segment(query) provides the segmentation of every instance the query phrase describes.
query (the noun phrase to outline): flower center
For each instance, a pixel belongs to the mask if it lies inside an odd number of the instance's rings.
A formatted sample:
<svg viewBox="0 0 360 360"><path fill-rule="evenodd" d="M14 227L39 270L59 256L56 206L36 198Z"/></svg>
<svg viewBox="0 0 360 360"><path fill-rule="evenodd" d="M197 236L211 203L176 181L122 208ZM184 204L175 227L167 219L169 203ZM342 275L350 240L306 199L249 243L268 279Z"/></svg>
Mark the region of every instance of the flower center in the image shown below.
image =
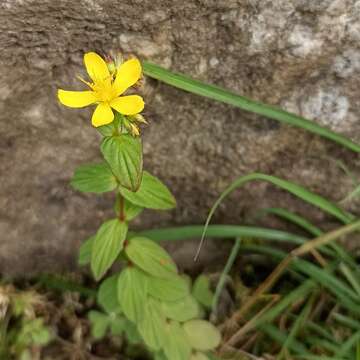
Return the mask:
<svg viewBox="0 0 360 360"><path fill-rule="evenodd" d="M93 89L98 99L103 102L108 102L115 98L116 96L112 87L111 82L112 81L108 81L104 80L106 81L98 81L94 84L93 85Z"/></svg>

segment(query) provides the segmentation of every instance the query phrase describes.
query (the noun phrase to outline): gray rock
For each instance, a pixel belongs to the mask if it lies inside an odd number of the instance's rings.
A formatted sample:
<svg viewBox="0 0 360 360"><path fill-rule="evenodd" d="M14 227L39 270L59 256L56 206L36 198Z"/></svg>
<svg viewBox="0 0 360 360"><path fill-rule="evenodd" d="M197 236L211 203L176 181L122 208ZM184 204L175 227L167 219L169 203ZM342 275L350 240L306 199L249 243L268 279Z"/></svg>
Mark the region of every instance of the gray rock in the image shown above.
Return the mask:
<svg viewBox="0 0 360 360"><path fill-rule="evenodd" d="M100 137L89 123L90 109L71 109L60 106L56 99L56 88L82 89L74 75L83 74L82 57L84 52L93 50L103 54L113 51L131 53L202 80L220 85L255 99L280 106L308 117L359 142L360 138L359 64L360 52L360 2L355 0L329 0L318 2L310 0L229 0L225 1L103 0L1 0L0 5L0 162L0 271L8 275L74 269L77 249L82 240L93 233L102 220L112 216L112 195L96 196L79 194L70 188L69 181L73 171L79 164L100 159L98 148ZM272 174L295 181L335 201L341 200L353 187L352 181L336 164L337 158L348 166L355 175L359 177L360 161L358 156L314 135L220 104L185 93L147 79L142 89L147 103L145 114L151 125L143 129L145 166L171 187L178 200L178 209L167 213L146 212L136 224L140 227L203 223L209 208L221 191L237 176L256 171ZM330 221L322 213L266 183L253 183L232 195L221 207L216 216L216 222L241 224L246 222L256 210L268 206L282 206L300 212L319 224ZM359 200L346 203L349 210L359 213ZM192 257L194 248L190 247L188 259Z"/></svg>

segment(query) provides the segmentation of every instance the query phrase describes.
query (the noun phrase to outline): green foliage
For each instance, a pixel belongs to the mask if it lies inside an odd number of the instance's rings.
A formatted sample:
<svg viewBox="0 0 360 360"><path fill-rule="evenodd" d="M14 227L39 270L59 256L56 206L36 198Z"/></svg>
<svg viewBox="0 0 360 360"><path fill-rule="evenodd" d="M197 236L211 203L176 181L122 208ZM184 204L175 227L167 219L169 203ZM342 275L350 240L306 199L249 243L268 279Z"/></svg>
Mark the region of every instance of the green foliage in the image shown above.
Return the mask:
<svg viewBox="0 0 360 360"><path fill-rule="evenodd" d="M132 203L141 207L160 210L165 210L170 209L176 206L176 202L173 196L168 189L160 180L155 177L144 171L140 187L135 193L125 188L119 187L120 193L128 200Z"/></svg>
<svg viewBox="0 0 360 360"><path fill-rule="evenodd" d="M167 318L180 322L184 322L199 317L201 313L200 311L200 307L198 303L193 296L189 295L176 301L163 302L162 309Z"/></svg>
<svg viewBox="0 0 360 360"><path fill-rule="evenodd" d="M169 254L161 247L152 241L146 238L142 237L134 237L129 241L129 245L125 249L126 254L130 260L144 271L156 277L166 279L170 279L177 273L177 269L175 264Z"/></svg>
<svg viewBox="0 0 360 360"><path fill-rule="evenodd" d="M111 276L104 280L101 284L98 291L97 297L97 301L100 306L109 314L115 313L116 314L121 313L121 309L120 304L118 300L117 294L118 274Z"/></svg>
<svg viewBox="0 0 360 360"><path fill-rule="evenodd" d="M117 186L117 181L110 168L106 163L96 164L82 165L77 168L71 182L72 187L77 190L83 192L102 193L114 190Z"/></svg>
<svg viewBox="0 0 360 360"><path fill-rule="evenodd" d="M88 315L91 325L91 332L92 336L96 339L100 339L104 337L108 328L111 324L111 320L108 315L102 313L97 311L90 311Z"/></svg>
<svg viewBox="0 0 360 360"><path fill-rule="evenodd" d="M173 302L184 298L189 295L189 288L187 283L184 279L177 275L174 275L169 278L160 278L154 277L149 281L148 290L149 294L155 298L160 300Z"/></svg>
<svg viewBox="0 0 360 360"><path fill-rule="evenodd" d="M168 360L184 360L189 359L191 352L191 347L188 339L186 335L184 330L179 323L174 321L171 321L165 326L165 330L167 334L167 340L164 344L163 350Z"/></svg>
<svg viewBox="0 0 360 360"><path fill-rule="evenodd" d="M161 304L153 299L149 298L146 300L146 304L143 318L139 320L138 330L146 344L148 346L154 351L162 349L167 339L164 329L166 325L166 319L164 314L161 308Z"/></svg>
<svg viewBox="0 0 360 360"><path fill-rule="evenodd" d="M92 247L91 268L96 280L100 279L112 265L122 250L127 233L128 227L125 222L120 222L117 218L103 223L97 233Z"/></svg>
<svg viewBox="0 0 360 360"><path fill-rule="evenodd" d="M195 281L193 286L192 293L192 294L197 301L206 308L210 309L212 305L214 297L213 293L210 289L210 283L208 277L204 275L199 275Z"/></svg>
<svg viewBox="0 0 360 360"><path fill-rule="evenodd" d="M128 134L123 134L117 136L105 137L101 145L101 151L104 157L118 181L120 185L132 191L137 191L141 183L142 175L142 146L140 138L134 137Z"/></svg>
<svg viewBox="0 0 360 360"><path fill-rule="evenodd" d="M128 319L136 323L140 322L144 317L145 310L147 298L148 280L146 274L134 266L129 266L124 270L122 271L118 279L117 290L117 294L119 302L121 306L122 310Z"/></svg>
<svg viewBox="0 0 360 360"><path fill-rule="evenodd" d="M37 316L36 306L41 304L42 299L39 295L32 291L20 292L10 286L0 287L0 359L27 359L31 360L33 355L33 350L45 346L51 341L53 337L48 327L42 317Z"/></svg>
<svg viewBox="0 0 360 360"><path fill-rule="evenodd" d="M220 334L216 327L215 327L210 323L206 321L202 320L191 320L183 324L184 330L187 336L190 343L194 349L202 351L206 351L211 350L215 348L220 344L221 338Z"/></svg>
<svg viewBox="0 0 360 360"><path fill-rule="evenodd" d="M96 236L97 235L93 235L82 243L79 250L78 264L81 266L83 266L89 264L91 260L91 256L93 244L95 240Z"/></svg>

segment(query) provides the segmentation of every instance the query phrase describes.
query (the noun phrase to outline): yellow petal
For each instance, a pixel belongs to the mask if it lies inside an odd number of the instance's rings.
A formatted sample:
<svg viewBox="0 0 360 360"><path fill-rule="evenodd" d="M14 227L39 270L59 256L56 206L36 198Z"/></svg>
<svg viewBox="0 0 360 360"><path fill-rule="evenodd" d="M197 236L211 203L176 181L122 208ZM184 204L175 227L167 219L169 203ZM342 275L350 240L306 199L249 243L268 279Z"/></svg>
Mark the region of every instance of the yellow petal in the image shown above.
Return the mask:
<svg viewBox="0 0 360 360"><path fill-rule="evenodd" d="M112 122L114 118L114 115L112 110L108 103L100 103L96 108L92 116L92 126L97 127L108 124Z"/></svg>
<svg viewBox="0 0 360 360"><path fill-rule="evenodd" d="M119 66L113 86L115 90L117 95L121 94L127 89L136 83L139 79L141 75L142 70L140 61L135 58L131 58L133 59L128 60Z"/></svg>
<svg viewBox="0 0 360 360"><path fill-rule="evenodd" d="M125 96L119 97L115 99L110 102L110 106L120 113L124 115L134 115L142 111L144 107L144 102L141 96L137 95L128 95L130 96Z"/></svg>
<svg viewBox="0 0 360 360"><path fill-rule="evenodd" d="M96 102L95 92L91 91L68 91L60 89L58 91L58 98L61 103L69 107L75 108L79 108L87 106L95 102Z"/></svg>
<svg viewBox="0 0 360 360"><path fill-rule="evenodd" d="M110 73L107 66L106 62L97 54L93 52L89 52L84 55L84 63L88 73L90 77L93 81L94 83L98 82L103 81L107 78L109 82L110 80Z"/></svg>

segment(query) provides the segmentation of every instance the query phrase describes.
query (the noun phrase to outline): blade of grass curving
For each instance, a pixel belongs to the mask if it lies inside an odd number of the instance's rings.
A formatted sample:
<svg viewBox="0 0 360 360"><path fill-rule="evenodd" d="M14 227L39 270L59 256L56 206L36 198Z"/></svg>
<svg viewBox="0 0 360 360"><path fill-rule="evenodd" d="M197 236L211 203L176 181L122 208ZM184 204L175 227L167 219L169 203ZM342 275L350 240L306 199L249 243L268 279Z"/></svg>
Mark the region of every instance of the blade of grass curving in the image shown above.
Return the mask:
<svg viewBox="0 0 360 360"><path fill-rule="evenodd" d="M358 280L359 277L355 275L353 271L346 265L343 263L341 263L339 267L341 271L344 275L348 281L352 286L359 296L360 298L360 284Z"/></svg>
<svg viewBox="0 0 360 360"><path fill-rule="evenodd" d="M312 321L310 321L308 320L305 325L307 329L312 330L317 333L317 334L334 343L335 345L337 342L337 341L330 332L324 324L322 324L322 326Z"/></svg>
<svg viewBox="0 0 360 360"><path fill-rule="evenodd" d="M269 182L289 192L303 200L321 209L327 213L332 215L341 221L346 224L354 220L355 216L343 210L333 203L324 198L319 195L314 193L299 185L289 181L270 175L259 173L253 173L238 178L229 186L221 194L212 207L209 213L206 221L198 250L195 259L197 259L206 234L207 228L216 209L227 196L235 190L242 186L246 183L250 181L260 180Z"/></svg>
<svg viewBox="0 0 360 360"><path fill-rule="evenodd" d="M360 305L356 303L360 300L359 299L356 294L334 275L330 273L335 270L338 265L337 263L332 263L329 269L322 269L305 260L299 259L295 261L290 262L288 270L292 269L309 277L326 288L337 297L342 306L355 313L360 313ZM239 250L242 251L255 252L268 255L279 261L286 258L287 254L283 252L264 245L242 245Z"/></svg>
<svg viewBox="0 0 360 360"><path fill-rule="evenodd" d="M296 319L293 324L288 336L283 344L279 354L277 358L277 360L279 360L283 359L286 353L290 353L290 349L291 345L296 338L296 337L301 329L304 325L311 311L314 300L314 296L312 296L303 308L300 313L296 318Z"/></svg>
<svg viewBox="0 0 360 360"><path fill-rule="evenodd" d="M289 211L289 210L281 208L267 208L259 211L259 216L266 213L273 214L279 217L296 225L305 230L311 234L317 237L325 233L322 230L311 223L306 219L299 215ZM356 271L358 271L359 267L353 258L344 250L342 246L336 243L332 243L328 245L330 246L343 261L352 267Z"/></svg>
<svg viewBox="0 0 360 360"><path fill-rule="evenodd" d="M360 322L354 319L339 313L332 313L331 317L336 321L344 326L348 327L348 328L360 331Z"/></svg>
<svg viewBox="0 0 360 360"><path fill-rule="evenodd" d="M360 145L355 143L349 139L326 128L321 126L314 122L292 113L290 113L274 106L264 104L236 94L217 86L204 83L181 74L175 73L155 64L143 60L143 72L148 76L161 81L167 84L198 95L235 106L243 110L258 114L290 125L295 126L329 139L357 153L360 153Z"/></svg>
<svg viewBox="0 0 360 360"><path fill-rule="evenodd" d="M229 256L225 266L221 274L215 290L215 292L212 305L212 312L216 311L219 299L220 296L224 288L226 282L226 278L229 273L238 254L240 245L241 243L241 238L236 238L236 239Z"/></svg>
<svg viewBox="0 0 360 360"><path fill-rule="evenodd" d="M211 237L224 239L229 238L233 239L237 237L241 237L271 240L277 242L287 242L299 245L305 243L308 239L299 235L296 235L288 232L261 227L229 225L209 225L207 234ZM180 241L188 239L192 239L200 237L203 233L204 226L200 225L192 225L188 226L174 227L167 228L148 230L137 233L142 236L148 237L154 241Z"/></svg>
<svg viewBox="0 0 360 360"><path fill-rule="evenodd" d="M356 346L357 342L360 341L360 331L359 331L354 334L346 341L344 343L340 348L335 354L336 357L342 357L349 356L349 359L353 359L356 355L355 356L355 351L354 352L351 350L355 350Z"/></svg>
<svg viewBox="0 0 360 360"><path fill-rule="evenodd" d="M259 328L263 331L280 345L281 345L286 341L287 335L287 334L271 324L264 324ZM306 355L308 352L307 348L300 342L295 340L290 346L290 349L297 354Z"/></svg>
<svg viewBox="0 0 360 360"><path fill-rule="evenodd" d="M325 350L332 352L334 354L338 349L338 345L331 342L327 340L314 336L310 336L303 339L307 342L312 346L316 348L319 348L320 346ZM334 357L338 359L340 358L336 357ZM343 357L341 359L345 360Z"/></svg>
<svg viewBox="0 0 360 360"><path fill-rule="evenodd" d="M259 211L259 215L267 214L271 214L275 215L292 223L305 230L312 235L316 236L320 236L323 232L322 230L315 226L306 219L299 215L289 211L289 210L282 208L274 207L270 207L272 208L266 208Z"/></svg>
<svg viewBox="0 0 360 360"><path fill-rule="evenodd" d="M96 297L96 290L83 286L76 282L62 277L48 274L41 274L37 279L38 283L46 288L62 292L76 292L83 296L88 297Z"/></svg>
<svg viewBox="0 0 360 360"><path fill-rule="evenodd" d="M266 323L271 323L275 319L287 308L291 305L296 302L300 299L306 299L313 290L315 290L317 285L315 281L309 279L295 289L289 293L271 309L266 312L262 317L257 320L255 326L259 327Z"/></svg>

